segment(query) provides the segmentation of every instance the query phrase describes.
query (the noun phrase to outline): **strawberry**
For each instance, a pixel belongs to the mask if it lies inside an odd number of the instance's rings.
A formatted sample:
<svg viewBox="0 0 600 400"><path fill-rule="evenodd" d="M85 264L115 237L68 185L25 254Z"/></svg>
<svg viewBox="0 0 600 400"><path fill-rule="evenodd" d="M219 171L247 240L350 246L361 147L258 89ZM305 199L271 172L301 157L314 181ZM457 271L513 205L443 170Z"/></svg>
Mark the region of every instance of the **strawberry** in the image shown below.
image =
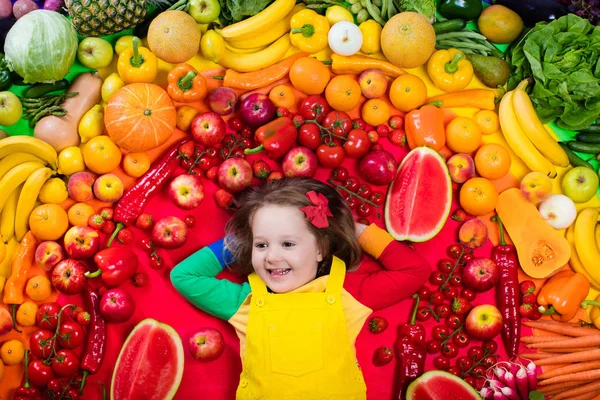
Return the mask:
<svg viewBox="0 0 600 400"><path fill-rule="evenodd" d="M233 195L224 189L220 188L215 193L215 201L218 207L225 209L229 208L230 207L234 204L234 199Z"/></svg>
<svg viewBox="0 0 600 400"><path fill-rule="evenodd" d="M89 217L88 222L88 226L94 229L98 230L102 230L105 225L106 222L104 218L99 214L93 214Z"/></svg>
<svg viewBox="0 0 600 400"><path fill-rule="evenodd" d="M392 350L386 347L380 347L375 350L375 352L373 356L373 364L376 366L383 366L387 364L392 361L393 357L393 355Z"/></svg>
<svg viewBox="0 0 600 400"><path fill-rule="evenodd" d="M254 176L259 179L264 180L268 178L271 173L271 169L269 165L263 160L258 159L254 161L252 165L253 171Z"/></svg>
<svg viewBox="0 0 600 400"><path fill-rule="evenodd" d="M533 308L531 304L522 304L519 309L519 311L520 315L524 318L530 318L530 316L534 308Z"/></svg>
<svg viewBox="0 0 600 400"><path fill-rule="evenodd" d="M89 313L85 311L82 311L78 313L76 317L76 320L80 325L85 326L89 325L90 321L91 321L91 317Z"/></svg>
<svg viewBox="0 0 600 400"><path fill-rule="evenodd" d="M389 126L394 129L400 129L404 127L404 118L401 116L399 115L395 115L391 117L390 118L388 122Z"/></svg>
<svg viewBox="0 0 600 400"><path fill-rule="evenodd" d="M113 208L109 207L104 207L100 209L100 214L105 220L109 221L113 220L114 212Z"/></svg>
<svg viewBox="0 0 600 400"><path fill-rule="evenodd" d="M105 221L105 224L102 229L102 232L106 234L110 235L114 232L115 228L115 223L112 221Z"/></svg>
<svg viewBox="0 0 600 400"><path fill-rule="evenodd" d="M386 319L382 317L378 316L373 316L375 317L370 318L368 325L370 332L375 333L373 334L378 334L382 332L388 327L388 323Z"/></svg>
<svg viewBox="0 0 600 400"><path fill-rule="evenodd" d="M218 174L218 169L220 169L216 166L212 166L207 172L206 170L206 178L214 182L218 181L217 180Z"/></svg>
<svg viewBox="0 0 600 400"><path fill-rule="evenodd" d="M144 230L148 230L152 228L153 224L153 219L151 215L149 214L140 214L136 220L135 225L138 228Z"/></svg>
<svg viewBox="0 0 600 400"><path fill-rule="evenodd" d="M148 274L144 272L138 272L133 275L132 280L133 280L133 284L138 287L145 287L148 281Z"/></svg>
<svg viewBox="0 0 600 400"><path fill-rule="evenodd" d="M465 299L463 298L458 297L458 298L455 297L452 302L451 306L452 312L459 315L463 315L468 313L473 307L471 303Z"/></svg>
<svg viewBox="0 0 600 400"><path fill-rule="evenodd" d="M124 244L128 244L132 242L134 238L134 236L132 230L128 228L123 229L118 232L117 237L118 242Z"/></svg>
<svg viewBox="0 0 600 400"><path fill-rule="evenodd" d="M298 128L304 124L304 118L300 115L295 115L293 118L293 122L296 128Z"/></svg>
<svg viewBox="0 0 600 400"><path fill-rule="evenodd" d="M533 306L528 317L531 320L537 320L541 318L542 316L542 315L536 305L534 308Z"/></svg>
<svg viewBox="0 0 600 400"><path fill-rule="evenodd" d="M192 160L194 156L195 150L195 146L194 142L190 140L190 141L187 142L179 146L178 151L179 152L178 157L184 159L188 160Z"/></svg>
<svg viewBox="0 0 600 400"><path fill-rule="evenodd" d="M534 283L530 280L527 280L520 283L520 291L523 296L530 294L535 292L536 288Z"/></svg>
<svg viewBox="0 0 600 400"><path fill-rule="evenodd" d="M461 222L465 221L467 219L467 215L465 211L461 209L456 209L453 213L451 217L452 219L456 221Z"/></svg>
<svg viewBox="0 0 600 400"><path fill-rule="evenodd" d="M403 147L406 143L406 135L404 130L400 129L395 129L390 132L388 136L388 139L392 144Z"/></svg>
<svg viewBox="0 0 600 400"><path fill-rule="evenodd" d="M530 294L524 295L522 298L522 302L523 304L536 305L536 298L535 294L531 293Z"/></svg>
<svg viewBox="0 0 600 400"><path fill-rule="evenodd" d="M65 308L64 312L71 320L76 321L77 315L78 313L83 312L83 308L79 306L71 305L70 305Z"/></svg>
<svg viewBox="0 0 600 400"><path fill-rule="evenodd" d="M284 177L283 173L278 171L275 171L270 173L267 179L267 183L270 183L274 181L283 179Z"/></svg>
<svg viewBox="0 0 600 400"><path fill-rule="evenodd" d="M286 107L280 106L276 108L276 113L277 117L290 117L291 113L290 112Z"/></svg>

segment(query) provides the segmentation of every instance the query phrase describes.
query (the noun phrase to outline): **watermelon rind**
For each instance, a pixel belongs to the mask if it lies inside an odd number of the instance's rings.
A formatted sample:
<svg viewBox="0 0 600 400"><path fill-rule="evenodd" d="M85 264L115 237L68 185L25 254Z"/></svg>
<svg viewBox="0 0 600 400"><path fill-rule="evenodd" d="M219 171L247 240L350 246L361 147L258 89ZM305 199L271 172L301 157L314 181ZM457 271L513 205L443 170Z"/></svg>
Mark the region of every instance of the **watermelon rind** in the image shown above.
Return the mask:
<svg viewBox="0 0 600 400"><path fill-rule="evenodd" d="M424 146L419 146L409 152L404 158L398 168L396 177L389 186L385 204L384 215L387 230L393 238L399 241L424 242L430 240L440 232L449 216L452 204L452 184L446 163L441 155L431 148ZM438 161L440 169L443 173L443 180L436 181L436 184L444 184L447 188L446 204L439 217L439 221L427 231L420 234L413 232L402 233L395 231L390 208L393 203L391 199L395 191L399 178L404 166L414 157L428 157Z"/></svg>
<svg viewBox="0 0 600 400"><path fill-rule="evenodd" d="M148 328L151 330L155 328L161 329L171 336L176 349L177 367L177 374L173 380L173 384L170 391L164 398L164 400L172 400L177 392L183 376L184 366L184 351L181 339L178 333L170 325L163 323L151 318L147 318L139 322L130 333L123 345L121 349L114 368L111 380L110 399L116 400L115 393L115 389L114 385L117 377L121 358L126 352L129 343L135 338L136 334L144 329Z"/></svg>
<svg viewBox="0 0 600 400"><path fill-rule="evenodd" d="M481 400L479 393L469 384L460 378L448 372L436 370L426 372L411 383L408 387L406 394L406 400L446 400L450 399L455 400ZM436 380L440 380L443 385L443 390L437 390L431 393L420 393L416 396L415 392L425 386L434 382ZM451 386L456 383L456 386Z"/></svg>

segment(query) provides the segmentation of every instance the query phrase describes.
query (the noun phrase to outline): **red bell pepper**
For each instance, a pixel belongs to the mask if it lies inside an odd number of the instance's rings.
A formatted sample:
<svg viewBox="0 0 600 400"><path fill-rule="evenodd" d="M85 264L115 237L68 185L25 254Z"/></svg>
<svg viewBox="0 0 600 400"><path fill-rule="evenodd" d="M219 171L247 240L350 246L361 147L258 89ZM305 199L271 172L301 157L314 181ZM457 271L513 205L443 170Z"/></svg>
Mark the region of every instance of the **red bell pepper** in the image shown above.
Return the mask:
<svg viewBox="0 0 600 400"><path fill-rule="evenodd" d="M288 117L280 117L258 128L255 133L255 140L261 144L257 147L252 149L246 149L244 154L255 154L264 150L269 158L274 159L279 159L291 148L295 145L297 136L297 130L292 120Z"/></svg>
<svg viewBox="0 0 600 400"><path fill-rule="evenodd" d="M118 286L130 279L137 270L138 262L136 255L132 251L128 251L123 248L116 247L104 249L100 251L94 256L94 260L99 269L92 273L86 272L85 277L92 278L101 276L103 282L106 287L111 288Z"/></svg>
<svg viewBox="0 0 600 400"><path fill-rule="evenodd" d="M444 111L434 105L429 104L417 109L413 110L408 113L405 118L405 126L406 136L410 149L421 146L428 146L439 152L445 145L446 139L444 124Z"/></svg>

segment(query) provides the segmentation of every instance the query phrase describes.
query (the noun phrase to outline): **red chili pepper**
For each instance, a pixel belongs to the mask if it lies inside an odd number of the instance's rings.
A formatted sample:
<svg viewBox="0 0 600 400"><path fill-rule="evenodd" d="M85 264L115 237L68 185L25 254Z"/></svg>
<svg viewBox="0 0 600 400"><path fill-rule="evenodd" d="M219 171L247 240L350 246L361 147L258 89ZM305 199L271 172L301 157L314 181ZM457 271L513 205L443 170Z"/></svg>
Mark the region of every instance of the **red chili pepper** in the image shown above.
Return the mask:
<svg viewBox="0 0 600 400"><path fill-rule="evenodd" d="M255 140L261 144L257 147L252 149L245 149L244 154L255 154L264 150L269 158L274 159L279 159L295 144L297 135L297 130L292 120L288 117L280 117L258 128L255 133Z"/></svg>
<svg viewBox="0 0 600 400"><path fill-rule="evenodd" d="M111 288L117 287L130 279L137 270L138 265L138 261L134 252L130 251L126 251L122 248L117 247L104 249L95 254L94 261L99 269L94 272L86 272L85 275L88 278L94 278L100 276L106 287Z"/></svg>
<svg viewBox="0 0 600 400"><path fill-rule="evenodd" d="M91 316L91 323L88 332L88 336L85 351L81 358L81 362L80 367L83 371L82 380L80 386L80 394L82 394L86 380L88 375L97 373L101 366L105 354L106 346L106 322L99 312L100 304L100 296L96 291L89 289L86 292L89 312Z"/></svg>
<svg viewBox="0 0 600 400"><path fill-rule="evenodd" d="M500 232L500 245L493 248L492 254L492 258L500 270L500 275L497 290L497 304L503 318L502 337L509 358L517 355L520 342L520 337L521 321L519 313L520 303L520 291L518 277L518 270L519 264L517 254L515 247L506 243L504 235L504 229L501 221L498 216L494 216L491 220L498 223Z"/></svg>
<svg viewBox="0 0 600 400"><path fill-rule="evenodd" d="M398 361L397 366L398 369L400 392L397 398L401 399L405 397L405 392L411 382L418 377L423 374L426 354L426 334L424 326L416 323L417 312L420 300L419 295L415 293L412 297L416 299L410 322L400 326L399 331L398 338L395 344L395 349Z"/></svg>
<svg viewBox="0 0 600 400"><path fill-rule="evenodd" d="M16 400L25 400L30 399L41 400L42 398L41 394L38 388L32 387L30 386L28 374L28 358L29 350L26 350L24 355L25 371L25 380L24 385L14 390L13 399Z"/></svg>

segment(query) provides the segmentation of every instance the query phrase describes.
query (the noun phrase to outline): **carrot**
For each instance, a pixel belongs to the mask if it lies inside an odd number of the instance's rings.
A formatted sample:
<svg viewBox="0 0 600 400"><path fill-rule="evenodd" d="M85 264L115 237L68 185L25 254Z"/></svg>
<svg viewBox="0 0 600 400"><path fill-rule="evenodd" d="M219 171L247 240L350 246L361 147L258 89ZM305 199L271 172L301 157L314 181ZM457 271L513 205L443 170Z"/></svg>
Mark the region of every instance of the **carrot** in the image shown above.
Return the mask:
<svg viewBox="0 0 600 400"><path fill-rule="evenodd" d="M600 335L589 335L583 336L561 340L553 341L549 342L535 343L528 345L528 347L535 348L560 349L558 348L567 349L578 347L589 347L596 346L600 345Z"/></svg>
<svg viewBox="0 0 600 400"><path fill-rule="evenodd" d="M555 383L586 380L595 379L600 379L600 369L594 369L573 373L565 374L537 382L541 385L545 385Z"/></svg>
<svg viewBox="0 0 600 400"><path fill-rule="evenodd" d="M555 354L549 353L524 353L520 354L520 357L531 360L539 360L555 356Z"/></svg>
<svg viewBox="0 0 600 400"><path fill-rule="evenodd" d="M600 390L596 390L596 391L591 392L570 398L569 400L592 400L597 396L600 394Z"/></svg>
<svg viewBox="0 0 600 400"><path fill-rule="evenodd" d="M544 348L540 349L548 353L572 353L585 351L589 351L599 348L596 346L592 347L587 347L565 348L552 348L548 349ZM530 345L528 345L527 348L534 348Z"/></svg>
<svg viewBox="0 0 600 400"><path fill-rule="evenodd" d="M554 364L569 363L600 360L600 349L593 349L595 350L584 351L558 355L546 358L541 359L536 362L536 366L550 365Z"/></svg>
<svg viewBox="0 0 600 400"><path fill-rule="evenodd" d="M566 340L572 337L569 336L557 335L555 336L527 336L521 337L521 342L524 343L529 344L547 342L551 342L563 340Z"/></svg>
<svg viewBox="0 0 600 400"><path fill-rule="evenodd" d="M537 376L538 379L546 379L550 378L564 374L577 372L595 369L600 367L600 361L590 361L588 362L575 363L562 368L557 368L547 372L542 373Z"/></svg>
<svg viewBox="0 0 600 400"><path fill-rule="evenodd" d="M552 384L543 386L539 386L536 390L544 394L548 394L554 392L561 391L568 388L577 387L581 386L582 382L580 381L574 381L572 382L568 382Z"/></svg>
<svg viewBox="0 0 600 400"><path fill-rule="evenodd" d="M549 323L549 321L524 321L523 323L524 325L532 328L545 330L551 332L559 333L563 335L580 337L578 336L596 335L600 335L600 330L593 328L574 327L568 324L556 323Z"/></svg>
<svg viewBox="0 0 600 400"><path fill-rule="evenodd" d="M588 393L588 392L593 391L600 390L600 382L596 381L580 387L575 388L563 391L556 395L556 397L553 397L553 400L569 399L571 396L575 396Z"/></svg>

